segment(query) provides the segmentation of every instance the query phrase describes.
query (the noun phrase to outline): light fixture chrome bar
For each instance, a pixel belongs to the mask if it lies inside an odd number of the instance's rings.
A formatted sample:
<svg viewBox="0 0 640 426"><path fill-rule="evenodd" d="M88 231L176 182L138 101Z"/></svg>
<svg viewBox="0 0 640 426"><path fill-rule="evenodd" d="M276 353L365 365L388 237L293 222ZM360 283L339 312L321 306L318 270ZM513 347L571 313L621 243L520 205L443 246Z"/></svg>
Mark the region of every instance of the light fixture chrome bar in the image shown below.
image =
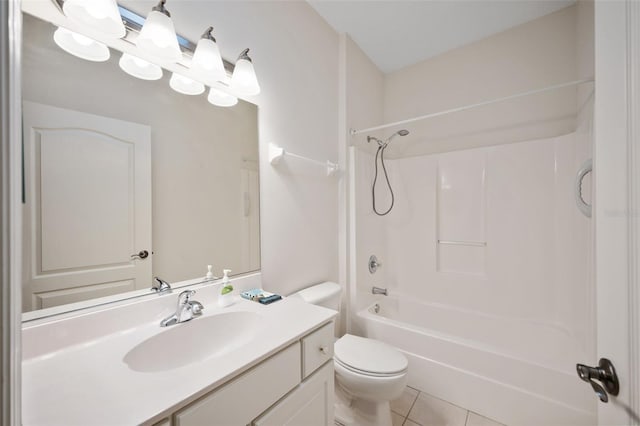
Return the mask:
<svg viewBox="0 0 640 426"><path fill-rule="evenodd" d="M359 134L383 129L422 120L446 115L452 113L459 112L475 108L531 95L550 91L561 88L568 87L585 83L591 83L595 81L592 79L582 79L549 86L545 88L532 90L512 95L463 106L425 115L399 121L389 123L364 129L357 130L353 129L350 132L352 136Z"/></svg>
<svg viewBox="0 0 640 426"><path fill-rule="evenodd" d="M119 11L126 29L128 32L139 33L143 26L146 19L145 17L129 9L118 4ZM179 45L183 53L193 56L196 46L196 44L184 37L176 33ZM222 58L224 67L228 74L232 74L235 67L234 64ZM63 6L65 0L52 0L55 5L57 6L61 13L63 13L62 5ZM123 37L126 41L127 36Z"/></svg>

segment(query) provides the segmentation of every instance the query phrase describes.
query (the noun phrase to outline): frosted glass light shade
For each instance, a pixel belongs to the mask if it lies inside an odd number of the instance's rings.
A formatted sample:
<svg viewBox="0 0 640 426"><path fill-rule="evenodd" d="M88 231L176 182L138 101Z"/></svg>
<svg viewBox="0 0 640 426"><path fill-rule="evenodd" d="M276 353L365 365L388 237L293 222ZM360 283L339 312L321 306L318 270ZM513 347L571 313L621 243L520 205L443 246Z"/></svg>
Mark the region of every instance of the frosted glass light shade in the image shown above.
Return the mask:
<svg viewBox="0 0 640 426"><path fill-rule="evenodd" d="M56 44L66 52L83 59L95 62L102 62L107 61L110 57L110 53L107 46L90 38L62 27L59 27L54 33L54 40Z"/></svg>
<svg viewBox="0 0 640 426"><path fill-rule="evenodd" d="M260 93L260 89L252 62L248 57L244 51L243 53L235 64L235 68L231 80L231 84L230 86L232 90L240 95L256 95Z"/></svg>
<svg viewBox="0 0 640 426"><path fill-rule="evenodd" d="M222 80L226 77L226 74L220 52L216 42L207 38L203 38L198 41L192 60L192 69L207 82L211 82L211 83Z"/></svg>
<svg viewBox="0 0 640 426"><path fill-rule="evenodd" d="M98 32L106 36L116 38L125 37L126 31L115 0L65 0L63 4L63 11L67 17L92 32Z"/></svg>
<svg viewBox="0 0 640 426"><path fill-rule="evenodd" d="M145 80L157 80L161 78L163 74L162 69L158 66L135 56L125 53L124 52L119 61L120 68L128 74L134 77Z"/></svg>
<svg viewBox="0 0 640 426"><path fill-rule="evenodd" d="M203 93L205 89L204 84L182 75L174 72L170 80L170 87L174 90L180 93L187 95L198 95Z"/></svg>
<svg viewBox="0 0 640 426"><path fill-rule="evenodd" d="M208 102L214 105L224 107L230 107L236 105L238 102L238 98L222 91L218 89L211 87L207 98Z"/></svg>
<svg viewBox="0 0 640 426"><path fill-rule="evenodd" d="M150 55L156 58L161 62L166 63L175 63L182 57L173 23L170 17L159 11L154 10L149 13L136 41L136 45Z"/></svg>

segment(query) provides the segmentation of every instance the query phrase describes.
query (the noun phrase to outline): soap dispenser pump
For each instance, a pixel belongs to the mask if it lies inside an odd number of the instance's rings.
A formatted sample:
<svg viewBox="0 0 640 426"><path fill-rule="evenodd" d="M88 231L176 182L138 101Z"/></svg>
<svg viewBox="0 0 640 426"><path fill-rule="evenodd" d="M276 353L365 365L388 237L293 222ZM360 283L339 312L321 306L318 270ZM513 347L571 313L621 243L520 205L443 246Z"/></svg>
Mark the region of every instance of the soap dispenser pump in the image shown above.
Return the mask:
<svg viewBox="0 0 640 426"><path fill-rule="evenodd" d="M222 288L220 294L218 298L218 302L219 306L224 307L231 305L233 302L233 287L230 283L230 279L228 274L232 271L228 269L224 269L223 272L222 284Z"/></svg>

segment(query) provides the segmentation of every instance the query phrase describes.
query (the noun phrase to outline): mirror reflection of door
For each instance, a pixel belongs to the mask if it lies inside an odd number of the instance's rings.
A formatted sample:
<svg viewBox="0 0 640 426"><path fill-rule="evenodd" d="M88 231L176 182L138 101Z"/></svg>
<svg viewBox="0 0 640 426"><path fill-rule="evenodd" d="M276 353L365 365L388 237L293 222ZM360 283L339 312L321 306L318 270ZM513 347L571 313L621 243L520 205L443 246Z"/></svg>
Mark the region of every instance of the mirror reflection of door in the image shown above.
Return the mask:
<svg viewBox="0 0 640 426"><path fill-rule="evenodd" d="M24 152L24 180L23 311L45 308L150 287L152 255L143 259L132 255L144 250L151 252L151 183L150 128L143 125L25 101L23 108Z"/></svg>

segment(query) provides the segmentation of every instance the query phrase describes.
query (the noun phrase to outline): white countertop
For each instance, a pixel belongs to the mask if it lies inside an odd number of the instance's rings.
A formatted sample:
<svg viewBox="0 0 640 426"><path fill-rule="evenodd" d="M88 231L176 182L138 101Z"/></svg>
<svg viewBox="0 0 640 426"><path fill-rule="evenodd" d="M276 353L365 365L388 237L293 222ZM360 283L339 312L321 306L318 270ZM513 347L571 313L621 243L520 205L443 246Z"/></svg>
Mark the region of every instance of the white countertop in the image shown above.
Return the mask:
<svg viewBox="0 0 640 426"><path fill-rule="evenodd" d="M139 343L156 334L177 327L185 327L188 322L161 329L157 316L140 325L52 351L40 353L23 361L22 384L23 425L130 425L159 420L170 413L201 396L278 351L319 326L333 319L337 312L292 299L285 299L265 306L238 298L235 304L226 308L205 305L205 314L191 322L223 312L250 311L260 315L260 331L250 342L223 355L171 370L156 372L137 372L130 369L123 361L125 354ZM180 351L180 347L167 347L166 351ZM37 338L38 334L27 334L26 338ZM63 321L57 326L65 327Z"/></svg>

